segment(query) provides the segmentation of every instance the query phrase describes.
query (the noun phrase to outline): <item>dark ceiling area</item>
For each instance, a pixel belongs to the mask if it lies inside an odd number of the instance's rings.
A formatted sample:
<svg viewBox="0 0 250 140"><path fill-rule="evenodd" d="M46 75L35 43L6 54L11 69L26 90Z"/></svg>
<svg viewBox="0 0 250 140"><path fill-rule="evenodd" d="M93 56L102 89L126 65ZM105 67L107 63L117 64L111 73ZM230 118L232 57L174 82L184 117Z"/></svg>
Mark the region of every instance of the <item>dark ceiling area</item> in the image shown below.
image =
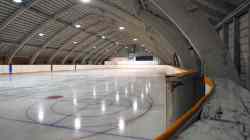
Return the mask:
<svg viewBox="0 0 250 140"><path fill-rule="evenodd" d="M205 14L208 18L211 24L215 25L218 23L230 13L240 5L249 0L188 0L196 6L194 7L200 8ZM140 0L140 1L145 8L151 7L150 3L151 0ZM153 8L149 8L151 9Z"/></svg>

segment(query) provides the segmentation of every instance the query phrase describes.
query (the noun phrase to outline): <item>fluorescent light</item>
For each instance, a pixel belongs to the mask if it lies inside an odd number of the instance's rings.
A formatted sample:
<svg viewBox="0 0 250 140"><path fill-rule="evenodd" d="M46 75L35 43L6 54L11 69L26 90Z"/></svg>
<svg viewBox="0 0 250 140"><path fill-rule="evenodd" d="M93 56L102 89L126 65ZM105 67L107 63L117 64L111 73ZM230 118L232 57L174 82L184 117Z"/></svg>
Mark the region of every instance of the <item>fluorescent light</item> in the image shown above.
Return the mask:
<svg viewBox="0 0 250 140"><path fill-rule="evenodd" d="M80 28L82 26L80 24L76 24L75 27L76 28Z"/></svg>
<svg viewBox="0 0 250 140"><path fill-rule="evenodd" d="M37 34L41 37L46 36L44 35L46 34L42 33Z"/></svg>
<svg viewBox="0 0 250 140"><path fill-rule="evenodd" d="M90 3L92 1L90 0L80 0L81 2L86 3Z"/></svg>
<svg viewBox="0 0 250 140"><path fill-rule="evenodd" d="M125 30L125 27L121 26L120 25L119 30Z"/></svg>
<svg viewBox="0 0 250 140"><path fill-rule="evenodd" d="M104 36L102 36L102 39L106 39L106 37Z"/></svg>
<svg viewBox="0 0 250 140"><path fill-rule="evenodd" d="M138 41L138 39L136 38L134 38L133 41Z"/></svg>
<svg viewBox="0 0 250 140"><path fill-rule="evenodd" d="M22 3L24 1L22 0L12 0L16 3Z"/></svg>
<svg viewBox="0 0 250 140"><path fill-rule="evenodd" d="M73 44L78 44L78 42L74 41L73 40Z"/></svg>

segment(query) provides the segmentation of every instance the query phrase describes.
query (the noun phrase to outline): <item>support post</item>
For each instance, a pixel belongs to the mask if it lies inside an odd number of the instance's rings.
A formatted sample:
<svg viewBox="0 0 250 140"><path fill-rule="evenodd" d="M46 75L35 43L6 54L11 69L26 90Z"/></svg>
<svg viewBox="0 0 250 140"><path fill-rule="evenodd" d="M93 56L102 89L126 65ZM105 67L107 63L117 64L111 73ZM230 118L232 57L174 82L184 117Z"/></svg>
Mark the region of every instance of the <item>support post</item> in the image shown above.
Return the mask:
<svg viewBox="0 0 250 140"><path fill-rule="evenodd" d="M238 17L234 17L234 21L233 19L234 25L234 53L235 51L234 56L234 60L235 66L237 70L239 75L240 75L241 70L240 55L241 55L240 52L240 44L239 40L240 41L239 37L240 37L239 23L239 19Z"/></svg>
<svg viewBox="0 0 250 140"><path fill-rule="evenodd" d="M248 89L250 89L250 30L248 30L248 66L247 64L248 69L247 78L247 83L246 84ZM250 29L250 9L249 7L248 14L248 29Z"/></svg>

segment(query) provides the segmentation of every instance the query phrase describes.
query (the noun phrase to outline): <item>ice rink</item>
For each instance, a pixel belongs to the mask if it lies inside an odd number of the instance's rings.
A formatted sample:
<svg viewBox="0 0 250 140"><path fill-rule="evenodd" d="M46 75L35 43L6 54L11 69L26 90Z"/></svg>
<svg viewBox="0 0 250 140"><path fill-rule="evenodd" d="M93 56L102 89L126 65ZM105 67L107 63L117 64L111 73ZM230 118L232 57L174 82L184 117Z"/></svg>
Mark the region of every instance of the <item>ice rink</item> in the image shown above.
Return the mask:
<svg viewBox="0 0 250 140"><path fill-rule="evenodd" d="M166 87L164 74L156 71L129 69L115 69L111 70L89 70L73 72L39 73L14 75L12 76L0 76L0 132L1 140L93 140L149 140L162 133L166 127L166 110L164 105L166 97Z"/></svg>

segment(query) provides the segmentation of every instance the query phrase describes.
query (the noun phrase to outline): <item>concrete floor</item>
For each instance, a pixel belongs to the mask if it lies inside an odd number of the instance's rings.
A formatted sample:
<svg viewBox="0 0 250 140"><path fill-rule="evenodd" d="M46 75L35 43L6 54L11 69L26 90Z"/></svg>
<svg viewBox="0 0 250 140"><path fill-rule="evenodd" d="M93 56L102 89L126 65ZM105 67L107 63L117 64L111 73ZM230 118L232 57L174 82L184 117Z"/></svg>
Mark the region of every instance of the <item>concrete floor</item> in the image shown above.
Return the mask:
<svg viewBox="0 0 250 140"><path fill-rule="evenodd" d="M166 122L165 104L165 82L164 75L156 71L122 70L87 70L89 71L69 72L45 73L28 74L9 76L4 76L0 77L0 140L80 140L84 139L91 140L147 140L152 139L164 131Z"/></svg>
<svg viewBox="0 0 250 140"><path fill-rule="evenodd" d="M247 90L241 87L233 81L226 79L215 79L216 85L215 91L208 101L204 106L201 116L201 120L196 122L176 138L178 140L237 140L250 140L250 92Z"/></svg>

